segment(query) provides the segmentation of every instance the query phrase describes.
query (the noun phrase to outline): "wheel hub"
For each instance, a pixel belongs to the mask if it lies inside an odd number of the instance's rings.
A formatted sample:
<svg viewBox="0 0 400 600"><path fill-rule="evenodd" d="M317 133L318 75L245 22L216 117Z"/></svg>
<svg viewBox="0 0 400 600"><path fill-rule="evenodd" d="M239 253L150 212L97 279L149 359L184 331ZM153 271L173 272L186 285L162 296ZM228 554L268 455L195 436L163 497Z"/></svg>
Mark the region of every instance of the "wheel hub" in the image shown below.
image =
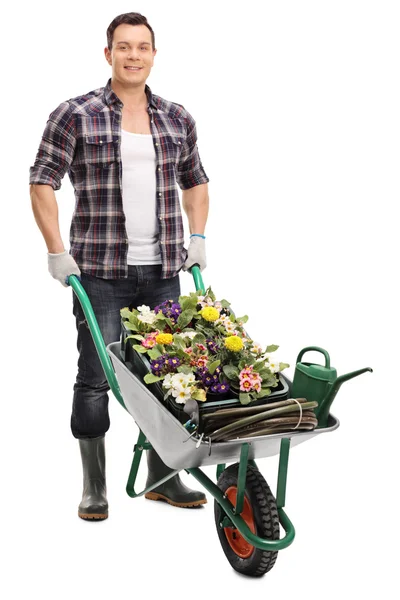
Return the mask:
<svg viewBox="0 0 400 600"><path fill-rule="evenodd" d="M228 527L224 527L224 531L228 542L233 551L241 558L249 558L255 549L254 546L247 542L236 528ZM240 515L250 529L252 533L256 534L256 530L252 507L247 497L244 496L243 510ZM230 486L224 493L233 506L236 506L237 490L237 486Z"/></svg>

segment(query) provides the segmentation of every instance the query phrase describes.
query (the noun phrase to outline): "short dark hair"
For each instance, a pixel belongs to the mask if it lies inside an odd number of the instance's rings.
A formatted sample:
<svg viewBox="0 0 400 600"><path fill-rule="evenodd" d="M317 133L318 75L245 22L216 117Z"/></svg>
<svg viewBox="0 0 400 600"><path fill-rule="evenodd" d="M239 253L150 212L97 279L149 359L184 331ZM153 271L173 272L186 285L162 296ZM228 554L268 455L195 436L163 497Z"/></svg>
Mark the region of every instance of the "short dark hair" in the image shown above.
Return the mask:
<svg viewBox="0 0 400 600"><path fill-rule="evenodd" d="M139 13L132 12L122 14L113 19L109 26L107 30L107 41L108 49L111 50L112 49L113 35L115 30L118 26L122 24L137 25L145 25L149 29L151 33L152 47L153 51L155 48L155 38L153 30L144 16Z"/></svg>

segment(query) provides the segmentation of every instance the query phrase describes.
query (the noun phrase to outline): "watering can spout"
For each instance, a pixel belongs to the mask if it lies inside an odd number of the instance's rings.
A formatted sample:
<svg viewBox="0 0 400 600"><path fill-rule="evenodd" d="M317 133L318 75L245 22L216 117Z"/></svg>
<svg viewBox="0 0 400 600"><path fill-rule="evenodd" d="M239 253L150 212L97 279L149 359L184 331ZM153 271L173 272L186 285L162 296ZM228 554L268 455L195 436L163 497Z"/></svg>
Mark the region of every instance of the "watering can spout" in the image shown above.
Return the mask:
<svg viewBox="0 0 400 600"><path fill-rule="evenodd" d="M326 427L327 425L330 408L340 388L343 383L366 372L373 372L373 369L368 367L337 377L336 380L329 384L328 392L319 405L315 410L316 416L318 420L318 428Z"/></svg>
<svg viewBox="0 0 400 600"><path fill-rule="evenodd" d="M343 375L339 376L336 380L333 385L338 386L338 390L342 384L343 383L366 372L373 372L373 369L368 367L369 368L365 368Z"/></svg>

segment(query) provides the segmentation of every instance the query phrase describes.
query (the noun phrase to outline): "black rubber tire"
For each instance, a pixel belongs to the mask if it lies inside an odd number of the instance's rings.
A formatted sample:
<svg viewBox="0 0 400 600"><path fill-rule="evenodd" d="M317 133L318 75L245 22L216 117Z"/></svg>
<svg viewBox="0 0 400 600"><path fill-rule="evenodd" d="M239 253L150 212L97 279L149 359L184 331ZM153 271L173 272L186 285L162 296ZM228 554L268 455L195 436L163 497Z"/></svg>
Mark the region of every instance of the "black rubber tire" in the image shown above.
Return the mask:
<svg viewBox="0 0 400 600"><path fill-rule="evenodd" d="M251 506L256 529L256 535L263 538L274 540L279 540L280 534L278 511L275 499L266 481L258 469L248 464L247 468L245 494ZM273 568L279 551L264 551L254 547L252 554L247 558L242 558L236 554L229 544L223 528L219 525L226 514L215 499L214 506L214 514L218 535L225 554L233 569L244 575L254 577L261 577ZM237 462L224 470L220 476L217 484L223 493L231 486L237 486L239 465Z"/></svg>

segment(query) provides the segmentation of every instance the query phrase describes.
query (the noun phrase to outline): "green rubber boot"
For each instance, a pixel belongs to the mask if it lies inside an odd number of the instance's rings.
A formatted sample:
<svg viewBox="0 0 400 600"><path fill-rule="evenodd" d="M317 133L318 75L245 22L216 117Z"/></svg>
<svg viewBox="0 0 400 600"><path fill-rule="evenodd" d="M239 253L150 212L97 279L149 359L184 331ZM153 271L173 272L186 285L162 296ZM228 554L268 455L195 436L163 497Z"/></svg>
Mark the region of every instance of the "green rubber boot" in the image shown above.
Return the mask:
<svg viewBox="0 0 400 600"><path fill-rule="evenodd" d="M105 465L105 435L99 437L88 439L79 439L83 470L83 489L82 500L78 508L78 516L83 519L90 520L103 520L108 518L108 504L106 494Z"/></svg>
<svg viewBox="0 0 400 600"><path fill-rule="evenodd" d="M177 474L156 488L145 494L145 498L152 500L159 500L164 501L174 506L186 508L196 507L201 505L207 503L206 495L202 492L192 490L183 484L178 474ZM148 474L146 486L147 487L163 478L172 471L161 459L153 448L147 451Z"/></svg>

